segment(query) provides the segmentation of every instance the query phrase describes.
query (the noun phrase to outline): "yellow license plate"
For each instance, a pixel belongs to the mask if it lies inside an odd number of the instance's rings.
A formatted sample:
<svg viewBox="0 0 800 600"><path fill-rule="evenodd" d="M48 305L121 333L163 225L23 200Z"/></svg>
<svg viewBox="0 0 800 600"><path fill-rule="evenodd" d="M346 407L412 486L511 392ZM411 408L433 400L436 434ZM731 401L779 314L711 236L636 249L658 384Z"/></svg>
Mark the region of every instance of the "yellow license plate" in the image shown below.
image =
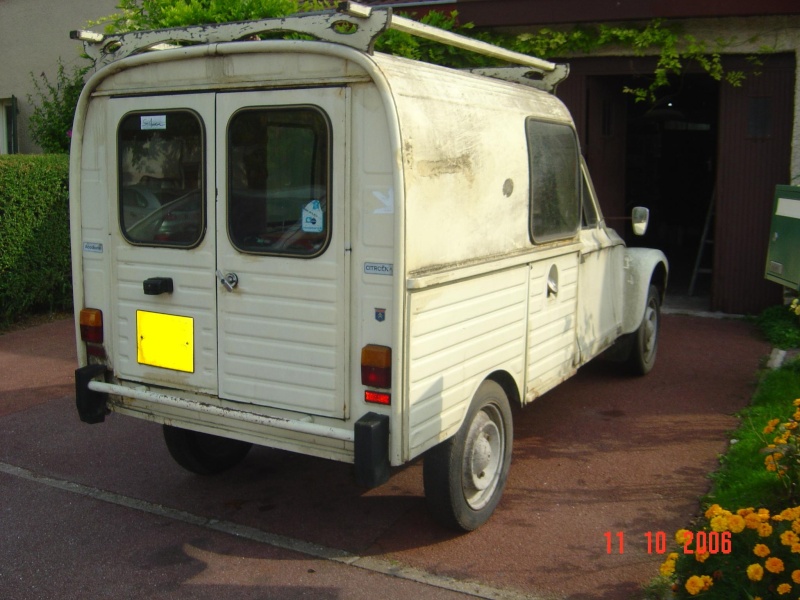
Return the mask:
<svg viewBox="0 0 800 600"><path fill-rule="evenodd" d="M193 318L145 311L137 311L136 316L137 342L137 358L139 363L168 369L186 372L194 372L193 329Z"/></svg>

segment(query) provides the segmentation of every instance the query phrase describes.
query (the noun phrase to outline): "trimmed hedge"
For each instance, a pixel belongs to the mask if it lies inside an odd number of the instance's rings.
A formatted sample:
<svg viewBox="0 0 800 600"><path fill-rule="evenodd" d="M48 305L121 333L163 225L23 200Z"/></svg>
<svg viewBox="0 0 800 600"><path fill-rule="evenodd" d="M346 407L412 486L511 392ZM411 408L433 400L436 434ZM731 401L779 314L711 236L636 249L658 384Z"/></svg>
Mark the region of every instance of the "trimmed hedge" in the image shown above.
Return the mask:
<svg viewBox="0 0 800 600"><path fill-rule="evenodd" d="M0 155L0 325L8 324L30 313L70 309L72 302L68 193L69 155Z"/></svg>

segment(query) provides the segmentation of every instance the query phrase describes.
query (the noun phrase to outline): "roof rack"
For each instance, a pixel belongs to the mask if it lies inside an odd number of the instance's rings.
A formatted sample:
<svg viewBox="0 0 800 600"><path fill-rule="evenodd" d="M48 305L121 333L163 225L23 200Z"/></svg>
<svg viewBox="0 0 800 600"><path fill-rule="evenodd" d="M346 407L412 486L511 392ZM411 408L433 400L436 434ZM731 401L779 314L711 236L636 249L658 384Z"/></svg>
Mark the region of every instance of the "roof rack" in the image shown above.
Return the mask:
<svg viewBox="0 0 800 600"><path fill-rule="evenodd" d="M565 66L522 54L395 15L390 7L371 7L349 1L340 3L335 10L303 13L281 18L272 18L242 22L202 25L110 35L80 30L70 31L70 37L84 42L85 49L98 68L129 56L147 51L175 48L182 46L251 40L264 33L287 32L309 35L319 40L348 46L369 54L373 52L375 41L380 34L388 30L396 30L507 62L516 66L507 68L473 69L474 73L514 81L553 92L557 84L566 77L568 70Z"/></svg>

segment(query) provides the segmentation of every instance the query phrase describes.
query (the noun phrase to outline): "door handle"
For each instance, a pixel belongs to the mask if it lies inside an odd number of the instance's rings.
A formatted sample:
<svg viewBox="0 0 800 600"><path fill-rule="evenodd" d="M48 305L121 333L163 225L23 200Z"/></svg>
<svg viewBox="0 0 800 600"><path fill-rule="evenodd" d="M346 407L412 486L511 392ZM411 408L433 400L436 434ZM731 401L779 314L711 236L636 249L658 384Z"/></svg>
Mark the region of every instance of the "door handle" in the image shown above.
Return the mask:
<svg viewBox="0 0 800 600"><path fill-rule="evenodd" d="M216 275L218 279L226 289L228 292L232 292L234 288L238 285L238 277L236 273L231 273L223 274L220 270L216 270Z"/></svg>

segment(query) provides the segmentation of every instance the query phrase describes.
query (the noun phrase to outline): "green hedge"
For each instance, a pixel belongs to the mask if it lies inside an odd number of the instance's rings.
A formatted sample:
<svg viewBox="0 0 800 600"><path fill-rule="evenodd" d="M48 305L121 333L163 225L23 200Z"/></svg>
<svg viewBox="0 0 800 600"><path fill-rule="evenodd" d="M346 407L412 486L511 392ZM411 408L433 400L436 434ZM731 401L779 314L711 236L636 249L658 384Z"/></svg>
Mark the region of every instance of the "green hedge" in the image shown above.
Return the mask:
<svg viewBox="0 0 800 600"><path fill-rule="evenodd" d="M68 185L69 155L0 155L0 325L12 322L30 313L68 309L72 303L71 270L69 232Z"/></svg>

